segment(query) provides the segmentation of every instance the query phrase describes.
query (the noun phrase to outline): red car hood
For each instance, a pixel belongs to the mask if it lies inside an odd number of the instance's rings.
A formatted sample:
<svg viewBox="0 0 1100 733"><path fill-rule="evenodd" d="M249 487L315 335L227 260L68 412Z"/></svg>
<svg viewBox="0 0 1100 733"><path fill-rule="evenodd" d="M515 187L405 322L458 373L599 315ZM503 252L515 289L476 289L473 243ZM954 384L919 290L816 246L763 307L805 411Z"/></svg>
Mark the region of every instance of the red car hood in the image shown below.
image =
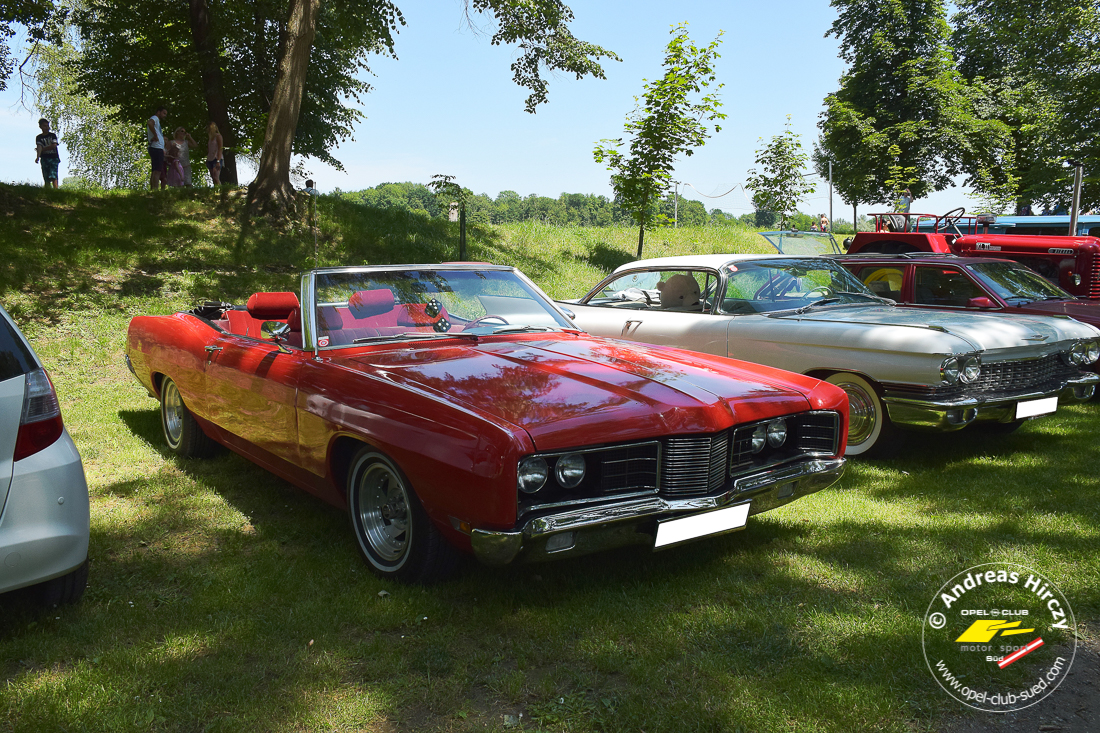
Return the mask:
<svg viewBox="0 0 1100 733"><path fill-rule="evenodd" d="M446 342L433 347L365 352L341 360L350 367L393 382L442 395L446 399L489 414L526 430L539 450L554 450L582 445L668 435L713 432L734 424L811 409L808 394L821 391L818 381L776 370L726 359L567 334L532 337L488 338L475 342Z"/></svg>
<svg viewBox="0 0 1100 733"><path fill-rule="evenodd" d="M1019 308L1010 307L1005 311L1009 313L1016 311L1040 315L1061 314L1067 315L1080 321L1100 328L1100 303L1080 300L1060 300L1058 301L1036 301L1025 305Z"/></svg>

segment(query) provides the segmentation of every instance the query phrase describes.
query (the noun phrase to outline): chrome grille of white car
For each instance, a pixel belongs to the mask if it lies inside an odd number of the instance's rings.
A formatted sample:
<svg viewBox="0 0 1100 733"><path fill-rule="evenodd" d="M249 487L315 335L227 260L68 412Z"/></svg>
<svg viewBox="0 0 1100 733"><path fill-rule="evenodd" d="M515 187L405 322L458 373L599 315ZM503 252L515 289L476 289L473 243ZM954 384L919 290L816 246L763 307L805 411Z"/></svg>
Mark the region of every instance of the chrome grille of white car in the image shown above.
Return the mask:
<svg viewBox="0 0 1100 733"><path fill-rule="evenodd" d="M1041 358L1017 361L982 363L980 376L973 388L982 393L1012 393L1040 389L1038 390L1056 389L1063 381L1076 375L1081 369L1065 364L1060 355L1056 354Z"/></svg>

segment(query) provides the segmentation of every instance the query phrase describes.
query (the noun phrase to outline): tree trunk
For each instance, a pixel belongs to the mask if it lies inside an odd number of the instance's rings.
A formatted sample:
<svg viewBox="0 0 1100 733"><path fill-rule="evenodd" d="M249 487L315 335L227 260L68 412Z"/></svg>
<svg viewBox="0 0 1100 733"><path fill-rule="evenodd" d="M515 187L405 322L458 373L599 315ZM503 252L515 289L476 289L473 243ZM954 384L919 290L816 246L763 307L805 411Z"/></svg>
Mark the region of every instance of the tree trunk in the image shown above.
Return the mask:
<svg viewBox="0 0 1100 733"><path fill-rule="evenodd" d="M637 258L640 259L642 258L643 245L644 237L644 224L639 226L639 234L638 243Z"/></svg>
<svg viewBox="0 0 1100 733"><path fill-rule="evenodd" d="M317 16L321 0L290 0L285 42L282 46L272 103L268 117L259 169L256 179L250 186L249 195L250 208L254 212L271 206L282 212L292 205L295 194L290 183L290 163L293 142L300 111L312 45L316 32Z"/></svg>
<svg viewBox="0 0 1100 733"><path fill-rule="evenodd" d="M207 0L189 0L189 14L192 37L200 62L200 69L203 92L207 107L208 119L216 124L223 137L224 153L224 163L220 178L223 183L237 184L238 180L235 159L236 135L229 118L227 101L224 91L222 70L217 48L212 34L210 9Z"/></svg>
<svg viewBox="0 0 1100 733"><path fill-rule="evenodd" d="M857 203L853 202L853 232L858 234L858 224L856 204Z"/></svg>

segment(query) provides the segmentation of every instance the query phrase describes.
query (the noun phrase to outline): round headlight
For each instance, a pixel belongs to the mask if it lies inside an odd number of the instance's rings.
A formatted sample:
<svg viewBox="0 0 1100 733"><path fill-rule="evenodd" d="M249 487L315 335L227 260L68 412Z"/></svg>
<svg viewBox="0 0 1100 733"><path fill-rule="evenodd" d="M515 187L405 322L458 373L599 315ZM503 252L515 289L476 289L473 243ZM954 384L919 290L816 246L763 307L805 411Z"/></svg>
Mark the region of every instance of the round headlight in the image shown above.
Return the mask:
<svg viewBox="0 0 1100 733"><path fill-rule="evenodd" d="M1076 343L1072 349L1070 355L1071 363L1075 365L1082 365L1086 363L1086 359L1087 351L1085 345L1082 343Z"/></svg>
<svg viewBox="0 0 1100 733"><path fill-rule="evenodd" d="M569 489L574 488L580 484L584 477L586 469L584 455L573 453L561 457L556 461L555 470L555 476L559 484L563 487Z"/></svg>
<svg viewBox="0 0 1100 733"><path fill-rule="evenodd" d="M756 427L752 435L751 450L753 454L759 453L765 446L767 434L767 429L765 425L761 424Z"/></svg>
<svg viewBox="0 0 1100 733"><path fill-rule="evenodd" d="M548 476L548 465L542 457L530 456L521 460L518 467L518 487L520 491L530 494L539 491L546 483Z"/></svg>
<svg viewBox="0 0 1100 733"><path fill-rule="evenodd" d="M981 362L979 356L970 356L961 360L960 364L959 379L963 382L969 384L976 382L980 376L981 370Z"/></svg>
<svg viewBox="0 0 1100 733"><path fill-rule="evenodd" d="M1093 363L1100 359L1100 342L1096 341L1091 341L1086 344L1086 363Z"/></svg>
<svg viewBox="0 0 1100 733"><path fill-rule="evenodd" d="M960 373L960 367L959 360L955 357L948 357L941 365L941 379L948 384L955 384L959 381Z"/></svg>
<svg viewBox="0 0 1100 733"><path fill-rule="evenodd" d="M787 428L785 420L775 420L767 424L767 442L772 448L777 448L783 445L787 436Z"/></svg>

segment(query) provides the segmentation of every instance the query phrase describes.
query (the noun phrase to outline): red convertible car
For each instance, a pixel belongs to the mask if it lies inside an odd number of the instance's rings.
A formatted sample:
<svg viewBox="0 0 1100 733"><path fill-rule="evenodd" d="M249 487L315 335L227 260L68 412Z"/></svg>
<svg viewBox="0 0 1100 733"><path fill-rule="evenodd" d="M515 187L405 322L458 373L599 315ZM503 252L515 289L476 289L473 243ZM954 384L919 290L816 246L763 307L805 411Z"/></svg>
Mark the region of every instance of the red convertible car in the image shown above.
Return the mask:
<svg viewBox="0 0 1100 733"><path fill-rule="evenodd" d="M719 357L592 337L574 327L564 311L514 268L470 263L317 269L302 276L300 292L256 292L244 306L213 302L175 315L135 317L128 330L127 363L159 406L168 447L182 457L203 457L222 444L307 491L348 511L360 551L375 573L411 582L429 582L445 576L456 566L456 548L491 564L574 555L635 543L661 548L744 527L748 517L832 485L843 473L848 416L847 398L839 388L815 379Z"/></svg>

